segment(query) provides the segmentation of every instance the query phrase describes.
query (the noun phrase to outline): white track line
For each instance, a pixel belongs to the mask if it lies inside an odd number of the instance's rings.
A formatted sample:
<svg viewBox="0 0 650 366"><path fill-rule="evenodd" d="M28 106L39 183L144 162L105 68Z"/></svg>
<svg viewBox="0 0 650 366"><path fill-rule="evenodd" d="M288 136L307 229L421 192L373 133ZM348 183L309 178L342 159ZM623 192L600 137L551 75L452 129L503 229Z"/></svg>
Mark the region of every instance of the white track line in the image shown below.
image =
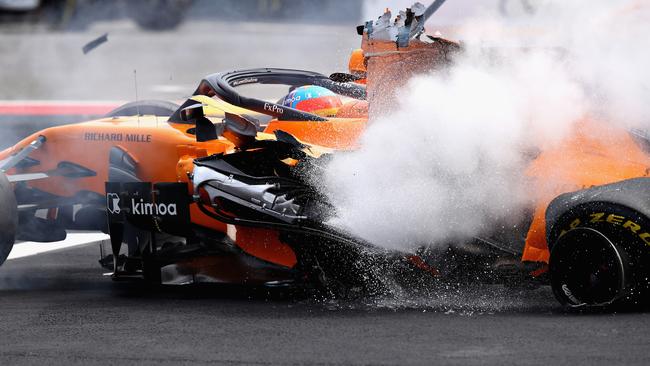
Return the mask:
<svg viewBox="0 0 650 366"><path fill-rule="evenodd" d="M26 257L49 252L66 249L74 247L95 244L103 240L108 240L109 236L103 233L89 232L74 232L68 234L66 239L62 241L48 243L32 242L19 242L15 244L7 259L9 260Z"/></svg>

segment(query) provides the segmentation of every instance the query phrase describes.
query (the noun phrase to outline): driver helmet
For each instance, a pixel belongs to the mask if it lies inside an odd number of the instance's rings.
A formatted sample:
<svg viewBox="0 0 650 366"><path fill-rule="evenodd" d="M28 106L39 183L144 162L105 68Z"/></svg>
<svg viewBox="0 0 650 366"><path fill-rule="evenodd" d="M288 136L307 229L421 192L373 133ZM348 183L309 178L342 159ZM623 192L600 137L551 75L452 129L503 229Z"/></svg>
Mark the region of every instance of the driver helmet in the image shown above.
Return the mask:
<svg viewBox="0 0 650 366"><path fill-rule="evenodd" d="M331 117L335 116L342 104L340 97L333 92L323 87L317 86L309 85L295 88L287 95L283 99L281 105L325 117Z"/></svg>

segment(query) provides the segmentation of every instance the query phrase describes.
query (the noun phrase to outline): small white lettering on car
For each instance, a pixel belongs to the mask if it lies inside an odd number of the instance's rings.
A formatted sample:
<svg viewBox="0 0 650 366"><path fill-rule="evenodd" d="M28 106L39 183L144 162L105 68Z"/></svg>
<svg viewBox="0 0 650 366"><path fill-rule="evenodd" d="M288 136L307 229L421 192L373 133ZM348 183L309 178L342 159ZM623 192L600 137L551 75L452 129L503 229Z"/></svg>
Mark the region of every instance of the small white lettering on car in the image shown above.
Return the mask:
<svg viewBox="0 0 650 366"><path fill-rule="evenodd" d="M283 114L284 112L283 108L282 108L275 104L271 103L264 103L264 105L263 109L270 112L279 114Z"/></svg>
<svg viewBox="0 0 650 366"><path fill-rule="evenodd" d="M154 204L156 203L145 203L141 198L139 202L132 198L131 201L131 215L157 215L162 216L166 215L175 216L177 215L177 207L175 203L166 204L162 203Z"/></svg>

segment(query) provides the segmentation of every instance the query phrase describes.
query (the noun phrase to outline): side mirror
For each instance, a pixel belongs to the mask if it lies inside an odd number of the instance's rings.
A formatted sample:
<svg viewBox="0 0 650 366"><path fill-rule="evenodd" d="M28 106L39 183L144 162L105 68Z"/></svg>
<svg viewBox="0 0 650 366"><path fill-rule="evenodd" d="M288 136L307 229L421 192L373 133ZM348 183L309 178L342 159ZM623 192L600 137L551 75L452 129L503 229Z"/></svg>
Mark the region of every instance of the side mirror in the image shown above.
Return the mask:
<svg viewBox="0 0 650 366"><path fill-rule="evenodd" d="M203 110L204 104L200 103L196 103L184 108L180 111L180 118L185 122L192 122L196 125L195 133L197 142L203 142L218 139L218 135L215 126L210 120L206 118Z"/></svg>
<svg viewBox="0 0 650 366"><path fill-rule="evenodd" d="M203 106L205 106L201 103L197 103L189 106L181 110L180 113L181 120L186 122L199 119L204 117Z"/></svg>

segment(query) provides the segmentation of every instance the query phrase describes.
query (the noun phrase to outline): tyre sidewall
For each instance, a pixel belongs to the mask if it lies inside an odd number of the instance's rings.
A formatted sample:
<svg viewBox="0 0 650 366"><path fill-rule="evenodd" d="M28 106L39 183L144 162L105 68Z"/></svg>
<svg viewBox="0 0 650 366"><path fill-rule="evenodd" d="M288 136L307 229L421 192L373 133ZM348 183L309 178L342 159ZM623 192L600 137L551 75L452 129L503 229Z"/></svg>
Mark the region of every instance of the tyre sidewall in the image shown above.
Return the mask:
<svg viewBox="0 0 650 366"><path fill-rule="evenodd" d="M12 185L8 180L5 174L0 172L0 265L4 262L13 248L18 221L17 205Z"/></svg>
<svg viewBox="0 0 650 366"><path fill-rule="evenodd" d="M555 244L565 235L573 230L580 229L592 229L602 234L616 246L623 260L623 265L626 270L627 284L633 287L624 289L633 293L644 290L647 286L646 276L648 259L650 255L650 220L644 215L636 211L623 206L599 202L586 204L572 209L570 213L563 215L556 225L558 236L555 240L549 241L549 248L551 252L551 274L553 289L556 296L564 305L568 305L567 301L562 299L562 296L553 279L553 265ZM626 296L623 300L629 300L629 296Z"/></svg>

